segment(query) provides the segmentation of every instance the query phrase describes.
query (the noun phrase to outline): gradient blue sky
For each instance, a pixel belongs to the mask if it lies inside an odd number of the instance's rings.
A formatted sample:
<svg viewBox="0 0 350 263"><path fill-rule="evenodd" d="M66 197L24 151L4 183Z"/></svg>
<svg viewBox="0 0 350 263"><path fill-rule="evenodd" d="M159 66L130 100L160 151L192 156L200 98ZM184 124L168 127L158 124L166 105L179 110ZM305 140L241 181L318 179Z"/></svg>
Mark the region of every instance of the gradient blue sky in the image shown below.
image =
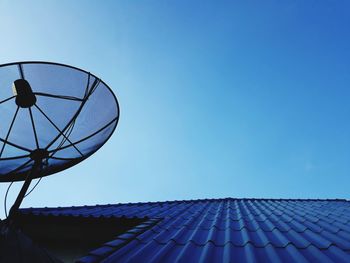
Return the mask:
<svg viewBox="0 0 350 263"><path fill-rule="evenodd" d="M117 95L121 108L120 122L115 133L107 144L91 158L73 168L42 180L39 186L24 202L23 206L56 206L184 199L231 197L282 198L350 198L350 103L350 26L349 5L347 1L169 1L9 1L0 0L0 63L29 60L53 61L72 65L88 70L105 80ZM11 204L19 185L9 195ZM7 184L1 184L0 194L4 194Z"/></svg>

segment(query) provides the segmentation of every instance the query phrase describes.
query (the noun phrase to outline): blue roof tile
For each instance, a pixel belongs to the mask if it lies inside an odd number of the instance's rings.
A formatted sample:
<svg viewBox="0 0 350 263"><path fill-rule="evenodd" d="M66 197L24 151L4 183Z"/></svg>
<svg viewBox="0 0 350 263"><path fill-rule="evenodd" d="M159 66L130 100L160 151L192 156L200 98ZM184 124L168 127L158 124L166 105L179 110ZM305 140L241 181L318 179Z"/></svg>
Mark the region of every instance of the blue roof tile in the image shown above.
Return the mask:
<svg viewBox="0 0 350 263"><path fill-rule="evenodd" d="M341 230L336 234L343 238L347 240L350 240L350 230L344 231Z"/></svg>
<svg viewBox="0 0 350 263"><path fill-rule="evenodd" d="M345 250L349 250L350 252L350 240L345 239L347 238L342 238L342 237L333 233L327 232L329 231L325 231L321 233L323 234L322 235L329 240L334 244L340 248Z"/></svg>
<svg viewBox="0 0 350 263"><path fill-rule="evenodd" d="M293 230L291 230L285 233L287 239L290 240L290 243L295 245L297 248L302 249L309 247L311 244L311 242L307 240L304 236L302 232L300 233Z"/></svg>
<svg viewBox="0 0 350 263"><path fill-rule="evenodd" d="M331 246L326 250L322 251L326 256L332 260L332 262L348 263L349 262L349 258L350 256L349 252L350 251L346 252L335 246Z"/></svg>
<svg viewBox="0 0 350 263"><path fill-rule="evenodd" d="M107 246L103 246L101 247L96 249L90 252L89 254L92 255L102 258L106 257L107 256L113 252L114 252L115 249L113 247Z"/></svg>
<svg viewBox="0 0 350 263"><path fill-rule="evenodd" d="M89 263L98 262L96 261L100 258L97 256L92 255L88 255L84 257L79 259L77 262L78 263Z"/></svg>
<svg viewBox="0 0 350 263"><path fill-rule="evenodd" d="M64 216L145 218L146 222L139 225L98 248L82 259L81 262L181 262L267 262L271 263L308 262L350 262L350 202L343 200L308 200L238 199L229 198L225 199L215 199L163 202L124 204L60 208L38 208L22 209L21 213L28 213L39 216Z"/></svg>
<svg viewBox="0 0 350 263"><path fill-rule="evenodd" d="M315 246L320 249L326 249L333 244L332 243L330 240L319 234L311 231L310 230L306 230L303 234L303 235L309 242Z"/></svg>

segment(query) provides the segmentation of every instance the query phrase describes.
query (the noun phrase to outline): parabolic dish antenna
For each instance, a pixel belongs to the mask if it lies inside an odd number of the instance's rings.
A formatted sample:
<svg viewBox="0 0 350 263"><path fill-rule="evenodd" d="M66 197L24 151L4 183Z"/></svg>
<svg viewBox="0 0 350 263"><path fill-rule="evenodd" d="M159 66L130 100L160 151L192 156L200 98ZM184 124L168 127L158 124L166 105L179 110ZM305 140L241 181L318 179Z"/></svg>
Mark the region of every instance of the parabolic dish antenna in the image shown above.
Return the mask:
<svg viewBox="0 0 350 263"><path fill-rule="evenodd" d="M66 169L80 162L93 154L109 139L117 125L119 117L119 108L117 99L113 92L104 82L94 75L86 71L70 66L56 63L42 62L20 62L0 65L0 182L9 182L26 180L29 175L31 179L46 176Z"/></svg>

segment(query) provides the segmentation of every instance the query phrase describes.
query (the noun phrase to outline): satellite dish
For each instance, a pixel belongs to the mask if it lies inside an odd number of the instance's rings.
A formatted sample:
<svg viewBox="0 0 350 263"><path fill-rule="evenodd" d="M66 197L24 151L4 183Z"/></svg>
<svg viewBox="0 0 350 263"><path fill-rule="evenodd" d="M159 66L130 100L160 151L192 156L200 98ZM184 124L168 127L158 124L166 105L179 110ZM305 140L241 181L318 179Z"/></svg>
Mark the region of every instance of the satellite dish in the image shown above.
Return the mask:
<svg viewBox="0 0 350 263"><path fill-rule="evenodd" d="M26 181L14 205L11 210L17 210L32 179L50 175L68 168L80 162L93 154L108 140L116 128L119 118L119 105L116 97L110 88L100 79L91 73L75 67L51 62L19 62L0 65L0 182Z"/></svg>

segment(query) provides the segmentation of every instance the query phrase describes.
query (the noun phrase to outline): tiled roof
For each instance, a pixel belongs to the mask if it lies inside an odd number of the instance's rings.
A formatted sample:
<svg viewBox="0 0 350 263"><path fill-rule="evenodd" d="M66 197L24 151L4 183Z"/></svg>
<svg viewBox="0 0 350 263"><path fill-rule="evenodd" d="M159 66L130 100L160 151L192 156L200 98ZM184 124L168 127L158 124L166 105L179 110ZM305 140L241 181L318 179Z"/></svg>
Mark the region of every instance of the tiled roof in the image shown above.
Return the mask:
<svg viewBox="0 0 350 263"><path fill-rule="evenodd" d="M48 263L46 262L55 263L64 263L51 255L46 250L41 248L36 244L29 238L22 233L7 221L3 220L5 221L0 221L0 262L3 263L9 262L14 263L29 263L33 262L38 263Z"/></svg>
<svg viewBox="0 0 350 263"><path fill-rule="evenodd" d="M350 262L350 202L345 200L315 200L239 199L227 198L225 199L215 199L145 203L139 203L61 208L37 208L21 209L23 213L41 216L50 215L58 216L111 217L134 217L145 218L144 223L106 243L79 261L82 262L101 262L105 263L116 262L270 262Z"/></svg>

